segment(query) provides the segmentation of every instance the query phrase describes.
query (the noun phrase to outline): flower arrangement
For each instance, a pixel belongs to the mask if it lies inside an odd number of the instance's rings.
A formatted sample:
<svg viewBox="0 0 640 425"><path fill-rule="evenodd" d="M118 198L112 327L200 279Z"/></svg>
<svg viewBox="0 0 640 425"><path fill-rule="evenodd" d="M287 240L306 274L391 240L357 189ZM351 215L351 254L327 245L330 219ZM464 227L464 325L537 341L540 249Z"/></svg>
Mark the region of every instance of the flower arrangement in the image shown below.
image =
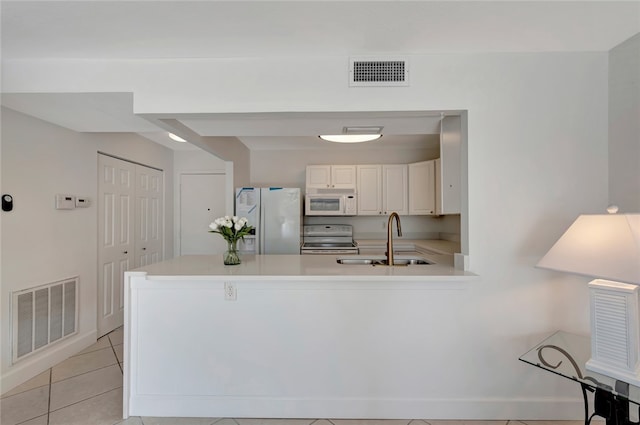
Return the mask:
<svg viewBox="0 0 640 425"><path fill-rule="evenodd" d="M225 216L216 219L210 224L209 228L210 228L209 232L221 234L227 242L235 242L250 233L253 228L253 226L248 225L248 220L244 217L232 216Z"/></svg>
<svg viewBox="0 0 640 425"><path fill-rule="evenodd" d="M225 265L233 265L240 264L241 261L237 251L237 241L243 238L253 230L253 226L248 225L248 221L245 217L229 216L225 216L216 219L209 225L210 231L208 232L220 234L228 242L228 248L223 257Z"/></svg>

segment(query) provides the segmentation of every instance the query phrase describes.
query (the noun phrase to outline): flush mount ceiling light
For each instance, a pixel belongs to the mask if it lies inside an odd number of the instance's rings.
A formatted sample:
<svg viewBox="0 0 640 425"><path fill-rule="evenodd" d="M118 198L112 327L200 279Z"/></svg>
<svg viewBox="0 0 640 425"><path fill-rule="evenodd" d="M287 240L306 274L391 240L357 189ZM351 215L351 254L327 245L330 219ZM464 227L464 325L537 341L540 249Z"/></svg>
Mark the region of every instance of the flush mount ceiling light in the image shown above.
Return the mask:
<svg viewBox="0 0 640 425"><path fill-rule="evenodd" d="M343 134L339 135L320 135L319 137L324 140L332 142L341 143L359 143L363 142L372 141L378 139L383 135L380 134Z"/></svg>
<svg viewBox="0 0 640 425"><path fill-rule="evenodd" d="M169 136L172 140L183 143L186 143L186 140L172 133L169 133Z"/></svg>
<svg viewBox="0 0 640 425"><path fill-rule="evenodd" d="M371 141L379 139L382 135L381 132L383 128L382 126L368 126L366 127L362 126L360 127L343 127L343 134L335 135L319 135L320 138L327 141L341 143L358 143Z"/></svg>

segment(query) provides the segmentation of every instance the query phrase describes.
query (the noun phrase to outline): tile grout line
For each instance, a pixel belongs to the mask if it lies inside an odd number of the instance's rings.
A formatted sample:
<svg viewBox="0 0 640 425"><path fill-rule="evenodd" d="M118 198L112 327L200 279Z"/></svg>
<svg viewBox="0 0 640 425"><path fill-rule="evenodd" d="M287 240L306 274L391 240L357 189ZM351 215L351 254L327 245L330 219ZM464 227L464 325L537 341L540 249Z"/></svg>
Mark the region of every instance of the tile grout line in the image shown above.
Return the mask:
<svg viewBox="0 0 640 425"><path fill-rule="evenodd" d="M108 365L99 367L95 369L88 371L59 380L54 383L58 383L66 381L77 377L78 377L91 373L104 369L105 369L118 364L117 359L116 357L116 362ZM50 385L54 384L52 382Z"/></svg>
<svg viewBox="0 0 640 425"><path fill-rule="evenodd" d="M113 353L117 363L120 369L122 374L123 374L123 370L122 365L115 351L114 345L110 338L108 337L108 333L107 335L108 339ZM120 345L119 343L118 345Z"/></svg>
<svg viewBox="0 0 640 425"><path fill-rule="evenodd" d="M123 387L119 387L112 389L95 395L82 400L77 401L73 403L59 408L50 412L50 413L57 412L80 403L85 402L92 399L109 393L120 389Z"/></svg>

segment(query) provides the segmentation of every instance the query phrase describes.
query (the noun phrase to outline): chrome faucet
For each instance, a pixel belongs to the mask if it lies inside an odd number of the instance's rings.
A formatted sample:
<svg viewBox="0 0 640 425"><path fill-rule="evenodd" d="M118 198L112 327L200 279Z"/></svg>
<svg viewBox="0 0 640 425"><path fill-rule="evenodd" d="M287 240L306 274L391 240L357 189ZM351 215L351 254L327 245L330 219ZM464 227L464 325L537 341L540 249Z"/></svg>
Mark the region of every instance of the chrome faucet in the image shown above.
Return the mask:
<svg viewBox="0 0 640 425"><path fill-rule="evenodd" d="M389 217L388 222L387 231L388 229L387 238L387 250L386 254L387 258L387 266L394 266L393 243L392 226L393 222L393 218L395 217L397 226L397 232L398 236L402 236L401 227L400 217L396 212L392 212Z"/></svg>

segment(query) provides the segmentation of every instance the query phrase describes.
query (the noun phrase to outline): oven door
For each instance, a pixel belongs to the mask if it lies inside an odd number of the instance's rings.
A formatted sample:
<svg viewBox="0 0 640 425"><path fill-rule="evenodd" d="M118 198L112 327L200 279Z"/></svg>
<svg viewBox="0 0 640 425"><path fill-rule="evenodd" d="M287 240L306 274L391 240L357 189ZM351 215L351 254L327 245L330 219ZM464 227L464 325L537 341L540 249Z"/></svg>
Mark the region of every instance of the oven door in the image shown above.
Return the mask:
<svg viewBox="0 0 640 425"><path fill-rule="evenodd" d="M305 198L305 215L312 216L330 216L345 215L345 199L344 195L307 195Z"/></svg>

